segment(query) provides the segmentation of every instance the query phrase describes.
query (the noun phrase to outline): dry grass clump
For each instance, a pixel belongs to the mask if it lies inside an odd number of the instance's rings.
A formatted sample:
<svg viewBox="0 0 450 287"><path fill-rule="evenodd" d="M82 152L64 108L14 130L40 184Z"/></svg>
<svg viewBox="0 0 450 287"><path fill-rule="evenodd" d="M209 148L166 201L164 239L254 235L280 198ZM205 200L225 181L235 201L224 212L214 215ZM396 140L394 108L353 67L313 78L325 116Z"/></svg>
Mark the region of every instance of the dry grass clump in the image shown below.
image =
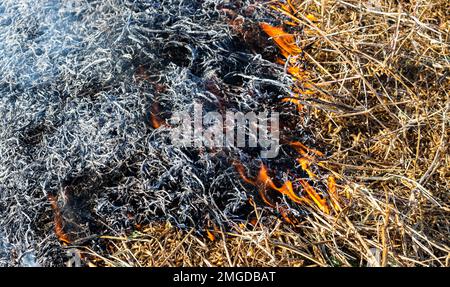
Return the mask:
<svg viewBox="0 0 450 287"><path fill-rule="evenodd" d="M343 210L335 214L325 215L321 211L309 210L309 216L293 227L259 216L260 220L256 227L247 224L228 232L216 231L214 242L198 236L192 232L179 231L164 225L155 225L128 238L113 238L108 242L112 248L109 255L97 255L93 263L111 266L123 265L142 266L301 266L450 266L449 200L450 176L449 135L450 103L449 99L450 51L450 5L446 0L424 1L415 0L409 1L323 1L288 1L299 11L295 15L285 16L297 24L299 45L305 48L304 53L316 92L302 98L311 131L327 155L319 165L336 176ZM263 210L259 208L255 212L260 215Z"/></svg>
<svg viewBox="0 0 450 287"><path fill-rule="evenodd" d="M355 1L323 1L324 18L316 25L305 19L304 24L318 36L307 38L312 46L307 55L316 76L315 83L324 91L319 98L310 100L312 109L315 113L316 134L325 143L330 155L324 164L341 176L342 182L351 187L351 201L344 215L349 227L353 226L360 234L362 247L381 252L380 265L432 265L439 266L448 265L449 255L449 203L448 199L450 158L448 152L450 103L449 98L450 23L448 1L401 1L395 5L388 1L372 1L366 4ZM314 8L313 3L304 9Z"/></svg>
<svg viewBox="0 0 450 287"><path fill-rule="evenodd" d="M156 223L149 226L140 232L136 232L128 237L106 237L110 250L109 255L100 255L90 250L83 252L90 260L89 265L94 266L122 267L163 266L193 267L197 266L210 267L215 266L220 267L269 266L303 266L307 264L313 266L324 266L323 262L317 261L304 250L307 245L292 229L282 226L282 222L270 216L264 224L242 226L228 232L218 231L210 231L209 236L200 236L193 231L182 231L175 228L168 223ZM305 258L311 258L307 263Z"/></svg>

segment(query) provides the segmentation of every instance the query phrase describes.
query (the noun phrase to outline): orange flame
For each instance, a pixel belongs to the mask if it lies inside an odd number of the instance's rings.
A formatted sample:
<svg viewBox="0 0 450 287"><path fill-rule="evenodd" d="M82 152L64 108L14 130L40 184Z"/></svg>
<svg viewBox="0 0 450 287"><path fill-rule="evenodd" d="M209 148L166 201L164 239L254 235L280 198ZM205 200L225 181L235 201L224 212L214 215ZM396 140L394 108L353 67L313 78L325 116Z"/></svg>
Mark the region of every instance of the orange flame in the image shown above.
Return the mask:
<svg viewBox="0 0 450 287"><path fill-rule="evenodd" d="M270 36L274 40L281 50L281 53L287 58L294 55L299 55L302 51L300 47L296 43L294 35L286 33L282 28L278 27L271 26L270 24L264 23L259 24L264 31L264 32Z"/></svg>
<svg viewBox="0 0 450 287"><path fill-rule="evenodd" d="M59 208L57 204L57 199L55 196L49 195L47 195L54 213L55 234L56 234L59 240L67 244L70 244L70 240L67 234L64 232L63 227L63 222L60 209Z"/></svg>
<svg viewBox="0 0 450 287"><path fill-rule="evenodd" d="M215 241L215 239L216 239L214 234L210 231L207 229L206 228L206 232L208 237L210 241Z"/></svg>
<svg viewBox="0 0 450 287"><path fill-rule="evenodd" d="M294 192L293 186L291 181L286 181L281 187L277 187L273 181L268 175L267 168L262 164L258 176L255 180L249 179L245 174L244 167L240 164L234 164L238 172L244 180L244 181L253 185L258 186L260 195L264 202L271 207L275 207L275 205L267 196L267 188L277 191L282 194L285 195L294 202L300 204L305 203L311 207L314 203L325 213L329 214L330 210L326 200L321 197L314 189L311 185L304 180L298 180L312 201L305 197L301 197ZM285 210L281 210L277 208L285 219L288 218ZM290 219L286 222L293 222Z"/></svg>
<svg viewBox="0 0 450 287"><path fill-rule="evenodd" d="M296 35L288 33L281 27L276 27L266 23L260 23L260 27L268 36L272 38L280 50L280 52L284 59L278 59L277 62L285 67L287 73L292 76L294 83L291 88L292 94L288 97L282 99L281 102L291 103L297 106L298 112L302 111L303 107L301 99L301 95L311 95L315 94L314 85L310 79L310 74L302 67L303 53L302 49L298 44ZM283 183L279 188L269 176L267 168L262 164L257 177L253 179L246 176L245 168L239 163L235 165L236 169L245 182L258 187L259 193L263 201L271 207L276 207L286 222L293 223L293 220L289 216L288 211L281 206L276 205L268 198L267 191L270 189L278 192L286 196L294 202L300 204L305 203L310 206L316 206L325 213L329 214L330 208L326 198L322 198L320 194L304 179L299 179L299 183L306 193L306 196L299 196L294 190L292 181L288 180ZM298 152L300 156L297 161L302 169L307 173L309 178L313 179L318 177L310 169L311 165L316 162L316 157L324 157L323 153L314 149L309 148L300 142L293 142L289 145ZM278 2L272 6L273 9L289 17L291 21L285 21L284 25L299 26L300 21L296 17L298 10L294 7L301 3L297 0L288 0L284 3ZM330 195L330 200L335 210L340 210L336 190L336 185L334 177L328 177L328 188ZM306 16L310 21L319 21L314 15L310 14Z"/></svg>
<svg viewBox="0 0 450 287"><path fill-rule="evenodd" d="M305 157L312 157L307 154L307 152L308 152L312 153L319 157L323 157L324 155L323 153L319 151L308 147L303 144L303 143L297 141L295 142L291 142L290 145L300 154Z"/></svg>
<svg viewBox="0 0 450 287"><path fill-rule="evenodd" d="M326 199L322 199L320 195L316 192L312 186L304 180L300 180L300 182L303 187L308 194L311 198L321 210L325 213L329 214L329 208L327 204Z"/></svg>
<svg viewBox="0 0 450 287"><path fill-rule="evenodd" d="M284 183L282 187L278 188L274 183L270 177L268 176L266 167L262 164L261 166L258 177L258 182L262 183L265 186L267 186L274 190L279 192L284 195L285 195L293 201L297 203L301 203L305 200L296 195L293 189L292 182L288 180Z"/></svg>
<svg viewBox="0 0 450 287"><path fill-rule="evenodd" d="M285 221L286 222L292 225L294 225L299 222L294 218L291 218L289 215L289 213L285 208L281 207L278 208L280 215L281 215Z"/></svg>
<svg viewBox="0 0 450 287"><path fill-rule="evenodd" d="M316 176L310 169L311 164L315 162L316 159L311 154L321 157L324 157L323 153L314 149L310 148L299 142L291 142L290 144L302 157L297 159L297 161L300 165L303 170L307 173L310 178L315 178Z"/></svg>
<svg viewBox="0 0 450 287"><path fill-rule="evenodd" d="M287 60L278 59L278 63L285 66L287 73L291 75L295 83L291 88L293 93L291 97L282 99L282 101L296 105L299 112L303 111L303 105L299 99L300 95L310 95L315 94L314 86L310 79L310 74L304 69L303 69L300 61L304 59L302 52L302 48L297 44L296 35L287 33L283 29L282 27L275 27L265 23L260 23L261 29L269 36L273 39L279 48L281 55ZM286 3L277 2L273 5L271 5L272 9L290 18L290 20L286 20L284 24L295 27L300 25L300 20L294 15L298 15L298 11L295 7L301 3L299 1L287 0ZM313 14L308 14L306 17L311 21L319 21Z"/></svg>
<svg viewBox="0 0 450 287"><path fill-rule="evenodd" d="M294 191L293 186L291 181L286 181L281 187L277 187L273 181L268 175L267 169L262 163L257 177L255 181L246 176L245 171L243 165L239 163L235 163L235 167L238 172L244 181L255 186L259 187L259 193L264 202L271 207L275 206L273 202L268 198L267 193L267 188L277 191L282 194L285 195L293 201L297 203L305 202L305 199L298 196Z"/></svg>
<svg viewBox="0 0 450 287"><path fill-rule="evenodd" d="M333 206L337 211L341 211L342 209L339 203L339 197L337 191L335 177L333 176L329 176L328 179L328 190Z"/></svg>
<svg viewBox="0 0 450 287"><path fill-rule="evenodd" d="M298 159L297 160L303 170L307 173L310 178L315 178L316 176L309 168L312 163L309 159L303 157Z"/></svg>
<svg viewBox="0 0 450 287"><path fill-rule="evenodd" d="M293 225L297 223L297 221L289 216L289 211L284 208L283 206L279 206L275 204L268 198L267 193L267 187L271 187L270 188L288 196L290 198L295 202L309 202L303 198L298 197L294 192L292 186L292 182L288 181L280 188L276 186L267 174L267 168L262 164L257 178L253 180L247 177L245 173L245 169L243 165L239 163L234 163L234 165L239 174L243 179L246 182L253 185L258 187L261 198L267 205L273 208L276 208L285 221L286 222ZM254 217L249 223L256 227L256 220Z"/></svg>
<svg viewBox="0 0 450 287"><path fill-rule="evenodd" d="M152 105L150 115L150 120L153 128L156 129L160 128L161 126L165 125L165 123L163 119L161 119L160 114L160 108L158 103L154 102Z"/></svg>

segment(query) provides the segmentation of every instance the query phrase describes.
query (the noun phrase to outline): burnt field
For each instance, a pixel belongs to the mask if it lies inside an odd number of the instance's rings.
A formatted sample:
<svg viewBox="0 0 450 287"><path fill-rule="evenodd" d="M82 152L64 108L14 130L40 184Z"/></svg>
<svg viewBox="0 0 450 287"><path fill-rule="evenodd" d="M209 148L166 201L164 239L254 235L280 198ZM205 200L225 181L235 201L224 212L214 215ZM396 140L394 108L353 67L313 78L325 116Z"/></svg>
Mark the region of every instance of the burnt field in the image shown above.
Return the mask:
<svg viewBox="0 0 450 287"><path fill-rule="evenodd" d="M450 19L447 1L366 1L199 1L118 1L0 1L0 266L66 266L75 254L85 266L449 266L449 155L449 39Z"/></svg>

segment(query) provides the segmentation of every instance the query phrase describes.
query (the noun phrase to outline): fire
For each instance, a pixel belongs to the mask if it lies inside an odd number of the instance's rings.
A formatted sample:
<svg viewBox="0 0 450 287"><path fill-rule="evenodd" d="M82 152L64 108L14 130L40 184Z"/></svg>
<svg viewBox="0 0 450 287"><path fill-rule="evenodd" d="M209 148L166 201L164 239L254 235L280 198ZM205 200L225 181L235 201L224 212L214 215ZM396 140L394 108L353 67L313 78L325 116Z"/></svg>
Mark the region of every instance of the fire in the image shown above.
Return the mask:
<svg viewBox="0 0 450 287"><path fill-rule="evenodd" d="M150 120L151 124L154 129L157 129L164 125L165 125L165 123L163 119L161 119L160 114L160 108L158 103L154 102L152 105L150 115Z"/></svg>
<svg viewBox="0 0 450 287"><path fill-rule="evenodd" d="M262 184L264 188L268 187L286 196L296 203L300 203L304 202L304 199L300 198L297 194L295 194L293 187L292 182L288 180L282 186L278 188L274 183L270 177L268 176L266 167L263 165L261 165L257 181Z"/></svg>
<svg viewBox="0 0 450 287"><path fill-rule="evenodd" d="M299 113L304 109L300 99L301 95L312 95L316 93L313 84L310 79L311 78L309 72L303 68L302 62L304 62L303 49L297 44L296 35L288 33L281 27L276 27L266 23L261 23L260 26L263 31L274 40L280 50L281 55L283 56L285 60L279 58L277 62L285 67L288 74L291 75L294 82L293 86L291 87L292 93L291 97L283 98L281 102L291 103L297 106ZM300 1L291 0L287 0L285 4L280 1L271 6L274 10L290 18L290 22L288 19L283 24L293 27L298 27L301 23L295 15L298 15L298 11L295 7L300 4ZM309 14L305 17L313 22L317 22L318 20L314 15Z"/></svg>
<svg viewBox="0 0 450 287"><path fill-rule="evenodd" d="M308 155L308 152L315 154L316 156L323 157L324 155L323 153L317 150L310 148L306 146L300 142L296 141L297 142L291 142L290 145L300 154L305 157L311 158L312 157Z"/></svg>
<svg viewBox="0 0 450 287"><path fill-rule="evenodd" d="M294 35L286 33L282 28L278 27L271 26L270 24L264 23L259 24L264 31L264 32L268 34L274 40L281 50L282 55L286 58L292 55L299 55L302 51L296 43Z"/></svg>
<svg viewBox="0 0 450 287"><path fill-rule="evenodd" d="M208 237L210 241L215 241L215 239L216 239L214 234L210 231L207 229L206 228L206 232Z"/></svg>
<svg viewBox="0 0 450 287"><path fill-rule="evenodd" d="M256 179L251 179L246 176L244 168L241 164L235 164L236 169L245 182L258 187L259 193L263 201L270 207L275 208L276 206L271 199L268 198L267 193L268 189L276 191L283 195L287 196L289 199L298 204L305 204L311 206L315 205L325 213L329 214L330 210L326 199L322 198L309 183L302 179L299 180L301 185L306 192L309 198L303 196L299 196L294 190L292 181L288 180L280 187L277 186L269 176L267 168L262 164ZM277 208L285 219L288 218L286 210ZM293 222L290 218L287 222Z"/></svg>
<svg viewBox="0 0 450 287"><path fill-rule="evenodd" d="M281 101L295 104L298 110L302 111L301 95L310 94L314 94L312 83L309 80L309 73L301 67L302 53L302 49L298 46L295 35L287 33L282 27L276 27L266 23L261 23L260 26L263 31L274 40L285 60L279 58L278 63L285 66L287 73L291 75L295 83L291 88L293 93L290 97L284 98ZM330 209L327 203L327 200L322 198L309 183L302 179L298 180L309 198L299 196L294 190L292 182L288 180L284 182L282 186L278 187L268 175L267 167L261 165L257 178L253 179L248 178L245 174L244 168L238 164L237 169L244 181L258 187L260 195L264 202L274 208L274 203L267 197L267 190L274 190L287 197L294 202L298 204L317 205L324 213L329 213ZM289 145L298 152L302 156L296 160L308 175L312 179L318 177L311 171L310 166L316 161L315 156L324 157L322 152L306 147L303 143L298 142L293 142ZM297 13L292 0L285 4L281 3L275 9L280 9L290 15ZM286 212L280 212L284 218L289 222ZM293 22L285 23L295 27L297 24Z"/></svg>
<svg viewBox="0 0 450 287"><path fill-rule="evenodd" d="M286 67L287 73L291 75L293 80L296 83L290 88L293 92L291 97L284 98L280 101L295 104L299 112L303 110L303 105L300 99L300 95L308 94L312 94L312 86L308 80L310 76L308 72L301 68L298 59L301 56L302 50L297 44L295 39L295 35L287 33L280 27L275 27L265 23L261 23L260 25L264 32L272 38L280 49L281 53L286 60L278 59L278 63Z"/></svg>
<svg viewBox="0 0 450 287"><path fill-rule="evenodd" d="M297 161L300 165L301 167L308 175L312 179L317 177L310 169L310 167L316 160L314 156L313 155L321 157L323 157L323 153L314 149L306 147L305 145L299 142L294 142L290 143L291 147L295 149L302 157L297 159Z"/></svg>
<svg viewBox="0 0 450 287"><path fill-rule="evenodd" d="M272 200L268 198L267 193L268 188L278 192L286 196L296 203L304 203L305 199L298 196L294 191L293 186L291 181L286 181L281 187L277 187L273 180L268 176L268 172L266 167L262 164L259 171L257 178L253 180L247 177L245 173L244 167L239 163L235 163L235 167L242 178L248 183L258 187L260 195L262 199L267 205L271 207L276 207Z"/></svg>
<svg viewBox="0 0 450 287"><path fill-rule="evenodd" d="M325 213L329 214L329 208L326 199L323 199L314 189L311 185L304 180L300 180L300 182L303 187L308 194L311 198L321 210Z"/></svg>
<svg viewBox="0 0 450 287"><path fill-rule="evenodd" d="M59 208L57 204L57 199L55 196L49 195L47 195L54 213L55 233L60 241L61 241L67 244L70 244L70 240L67 234L64 232L63 227L63 222L60 209Z"/></svg>
<svg viewBox="0 0 450 287"><path fill-rule="evenodd" d="M299 158L297 160L303 170L307 173L310 178L315 178L316 176L309 168L312 163L311 161L306 158Z"/></svg>
<svg viewBox="0 0 450 287"><path fill-rule="evenodd" d="M239 163L235 165L237 171L245 182L257 187L261 198L268 206L277 209L286 222L294 224L294 220L290 218L288 210L274 202L268 195L269 190L275 191L285 196L297 204L305 204L309 206L316 206L324 213L329 214L331 205L336 212L342 210L339 205L335 179L333 176L328 177L328 188L329 198L322 197L310 184L306 179L286 180L281 186L277 186L274 181L270 176L266 166L262 164L256 178L250 178L246 175L245 168ZM271 25L267 23L260 23L261 29L270 37L271 37L278 47L282 56L277 62L285 67L286 72L292 77L293 85L290 87L292 92L290 96L282 99L281 102L290 103L296 106L299 112L303 111L302 96L309 95L314 95L316 92L309 72L302 67L305 61L303 49L299 45L297 35L286 32L283 26L277 27ZM310 148L299 142L292 142L288 144L300 155L296 160L304 172L308 175L309 179L318 179L318 176L311 170L311 166L317 162L317 158L321 158L325 155L317 150ZM284 26L298 27L300 23L299 19L294 15L298 15L298 11L295 7L300 4L297 0L288 0L283 3L280 1L273 5L272 8L282 14L290 18L290 21L285 21ZM306 18L313 22L319 21L314 15L308 14Z"/></svg>
<svg viewBox="0 0 450 287"><path fill-rule="evenodd" d="M279 207L278 210L280 214L286 222L292 225L294 225L298 223L298 222L299 221L292 217L290 217L289 211L282 207Z"/></svg>
<svg viewBox="0 0 450 287"><path fill-rule="evenodd" d="M328 190L334 209L338 211L341 211L342 209L339 203L339 197L337 191L335 177L333 176L329 176L328 179Z"/></svg>

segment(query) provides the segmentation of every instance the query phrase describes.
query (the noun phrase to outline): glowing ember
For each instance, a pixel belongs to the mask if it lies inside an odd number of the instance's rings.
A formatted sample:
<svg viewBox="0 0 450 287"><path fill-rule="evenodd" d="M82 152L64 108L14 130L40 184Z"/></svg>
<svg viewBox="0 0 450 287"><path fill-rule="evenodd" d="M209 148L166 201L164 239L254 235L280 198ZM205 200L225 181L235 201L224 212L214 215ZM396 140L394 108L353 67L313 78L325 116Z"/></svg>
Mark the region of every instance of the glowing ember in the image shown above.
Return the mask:
<svg viewBox="0 0 450 287"><path fill-rule="evenodd" d="M206 232L208 237L210 241L215 241L215 236L212 232L207 229Z"/></svg>
<svg viewBox="0 0 450 287"><path fill-rule="evenodd" d="M160 114L160 109L159 104L155 102L152 106L151 109L150 121L153 128L156 129L160 128L161 126L165 125L165 123L163 119L161 119Z"/></svg>

